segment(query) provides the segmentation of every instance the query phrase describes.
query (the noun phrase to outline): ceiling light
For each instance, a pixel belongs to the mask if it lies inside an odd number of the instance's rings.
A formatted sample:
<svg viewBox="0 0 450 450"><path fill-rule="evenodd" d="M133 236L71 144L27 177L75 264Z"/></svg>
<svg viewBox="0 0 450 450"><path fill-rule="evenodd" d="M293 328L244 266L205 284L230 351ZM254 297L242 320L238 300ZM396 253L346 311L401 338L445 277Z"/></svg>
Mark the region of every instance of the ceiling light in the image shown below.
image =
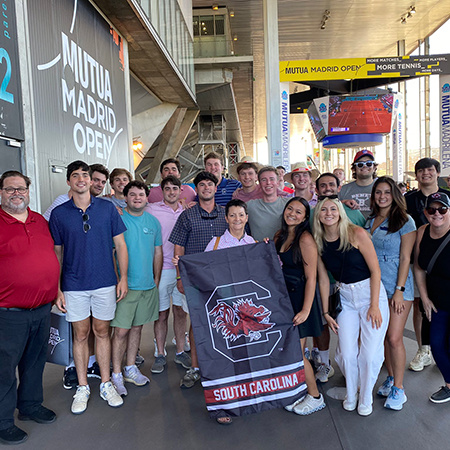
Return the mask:
<svg viewBox="0 0 450 450"><path fill-rule="evenodd" d="M238 39L237 35L234 35L233 40L235 41L239 40Z"/></svg>
<svg viewBox="0 0 450 450"><path fill-rule="evenodd" d="M416 12L415 6L410 6L410 11L409 9L410 14L415 14Z"/></svg>
<svg viewBox="0 0 450 450"><path fill-rule="evenodd" d="M235 15L234 11L232 11L234 10L230 11L230 17L234 17Z"/></svg>
<svg viewBox="0 0 450 450"><path fill-rule="evenodd" d="M406 25L407 21L407 18L405 17L401 17L401 24Z"/></svg>
<svg viewBox="0 0 450 450"><path fill-rule="evenodd" d="M217 9L218 11L219 7L218 5L214 5L213 4L212 9L216 11Z"/></svg>
<svg viewBox="0 0 450 450"><path fill-rule="evenodd" d="M135 140L134 142L133 140L132 148L134 151L138 151L142 150L143 146L143 143L139 141Z"/></svg>

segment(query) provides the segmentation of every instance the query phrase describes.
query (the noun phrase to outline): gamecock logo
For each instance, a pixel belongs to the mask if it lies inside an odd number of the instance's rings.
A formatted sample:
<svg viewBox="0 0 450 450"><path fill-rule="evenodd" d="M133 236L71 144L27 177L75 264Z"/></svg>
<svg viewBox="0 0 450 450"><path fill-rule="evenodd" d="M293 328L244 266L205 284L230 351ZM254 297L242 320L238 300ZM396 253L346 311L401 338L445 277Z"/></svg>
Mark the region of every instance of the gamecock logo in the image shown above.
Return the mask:
<svg viewBox="0 0 450 450"><path fill-rule="evenodd" d="M208 323L213 349L233 362L245 361L270 355L282 338L282 334L274 318L270 319L272 313L276 318L276 313L267 308L271 301L271 294L269 290L252 280L246 280L216 287L205 304L206 316Z"/></svg>
<svg viewBox="0 0 450 450"><path fill-rule="evenodd" d="M216 305L214 309L209 314L216 318L212 326L219 332L221 331L224 338L232 342L243 336L249 338L250 342L261 339L261 332L271 329L276 324L268 322L271 312L264 305L256 306L251 299L240 299L235 302L231 306L223 302Z"/></svg>

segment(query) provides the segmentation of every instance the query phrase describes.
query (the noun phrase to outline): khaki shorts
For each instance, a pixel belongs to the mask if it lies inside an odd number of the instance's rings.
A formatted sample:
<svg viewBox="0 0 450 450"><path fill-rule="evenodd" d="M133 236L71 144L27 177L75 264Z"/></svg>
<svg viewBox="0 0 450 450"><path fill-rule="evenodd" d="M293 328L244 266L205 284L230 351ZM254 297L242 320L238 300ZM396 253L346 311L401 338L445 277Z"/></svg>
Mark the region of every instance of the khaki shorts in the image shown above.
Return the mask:
<svg viewBox="0 0 450 450"><path fill-rule="evenodd" d="M159 299L158 290L156 287L149 290L129 290L126 297L117 303L116 313L114 318L111 323L111 327L116 327L126 329L130 329L134 326L139 326L149 322L157 320L159 316Z"/></svg>

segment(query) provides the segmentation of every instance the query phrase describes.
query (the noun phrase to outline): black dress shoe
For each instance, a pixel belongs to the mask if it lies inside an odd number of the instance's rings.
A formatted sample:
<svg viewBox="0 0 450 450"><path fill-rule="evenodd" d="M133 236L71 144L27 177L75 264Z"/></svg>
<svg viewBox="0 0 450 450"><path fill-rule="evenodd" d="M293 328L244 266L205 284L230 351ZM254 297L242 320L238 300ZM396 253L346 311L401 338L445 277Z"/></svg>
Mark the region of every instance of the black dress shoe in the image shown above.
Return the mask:
<svg viewBox="0 0 450 450"><path fill-rule="evenodd" d="M14 425L9 428L0 431L0 442L7 445L21 444L27 440L28 436L24 431Z"/></svg>
<svg viewBox="0 0 450 450"><path fill-rule="evenodd" d="M56 415L53 411L41 405L30 414L24 414L19 412L18 419L23 421L27 421L31 420L41 424L46 424L54 422L56 419Z"/></svg>

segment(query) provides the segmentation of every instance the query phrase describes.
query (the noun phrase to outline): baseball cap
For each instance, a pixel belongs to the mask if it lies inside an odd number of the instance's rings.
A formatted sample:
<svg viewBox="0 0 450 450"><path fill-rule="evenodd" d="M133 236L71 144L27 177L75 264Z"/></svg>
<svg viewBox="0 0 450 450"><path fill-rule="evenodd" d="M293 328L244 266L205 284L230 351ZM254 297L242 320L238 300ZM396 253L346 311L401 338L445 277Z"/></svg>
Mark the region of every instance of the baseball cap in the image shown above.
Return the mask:
<svg viewBox="0 0 450 450"><path fill-rule="evenodd" d="M438 202L450 208L450 200L448 196L444 193L440 192L436 192L428 196L425 207L428 208L432 203L437 202Z"/></svg>
<svg viewBox="0 0 450 450"><path fill-rule="evenodd" d="M373 161L375 160L374 156L372 152L366 149L362 150L359 150L361 151L357 152L354 158L353 163L357 162L360 159L365 156L371 157Z"/></svg>

